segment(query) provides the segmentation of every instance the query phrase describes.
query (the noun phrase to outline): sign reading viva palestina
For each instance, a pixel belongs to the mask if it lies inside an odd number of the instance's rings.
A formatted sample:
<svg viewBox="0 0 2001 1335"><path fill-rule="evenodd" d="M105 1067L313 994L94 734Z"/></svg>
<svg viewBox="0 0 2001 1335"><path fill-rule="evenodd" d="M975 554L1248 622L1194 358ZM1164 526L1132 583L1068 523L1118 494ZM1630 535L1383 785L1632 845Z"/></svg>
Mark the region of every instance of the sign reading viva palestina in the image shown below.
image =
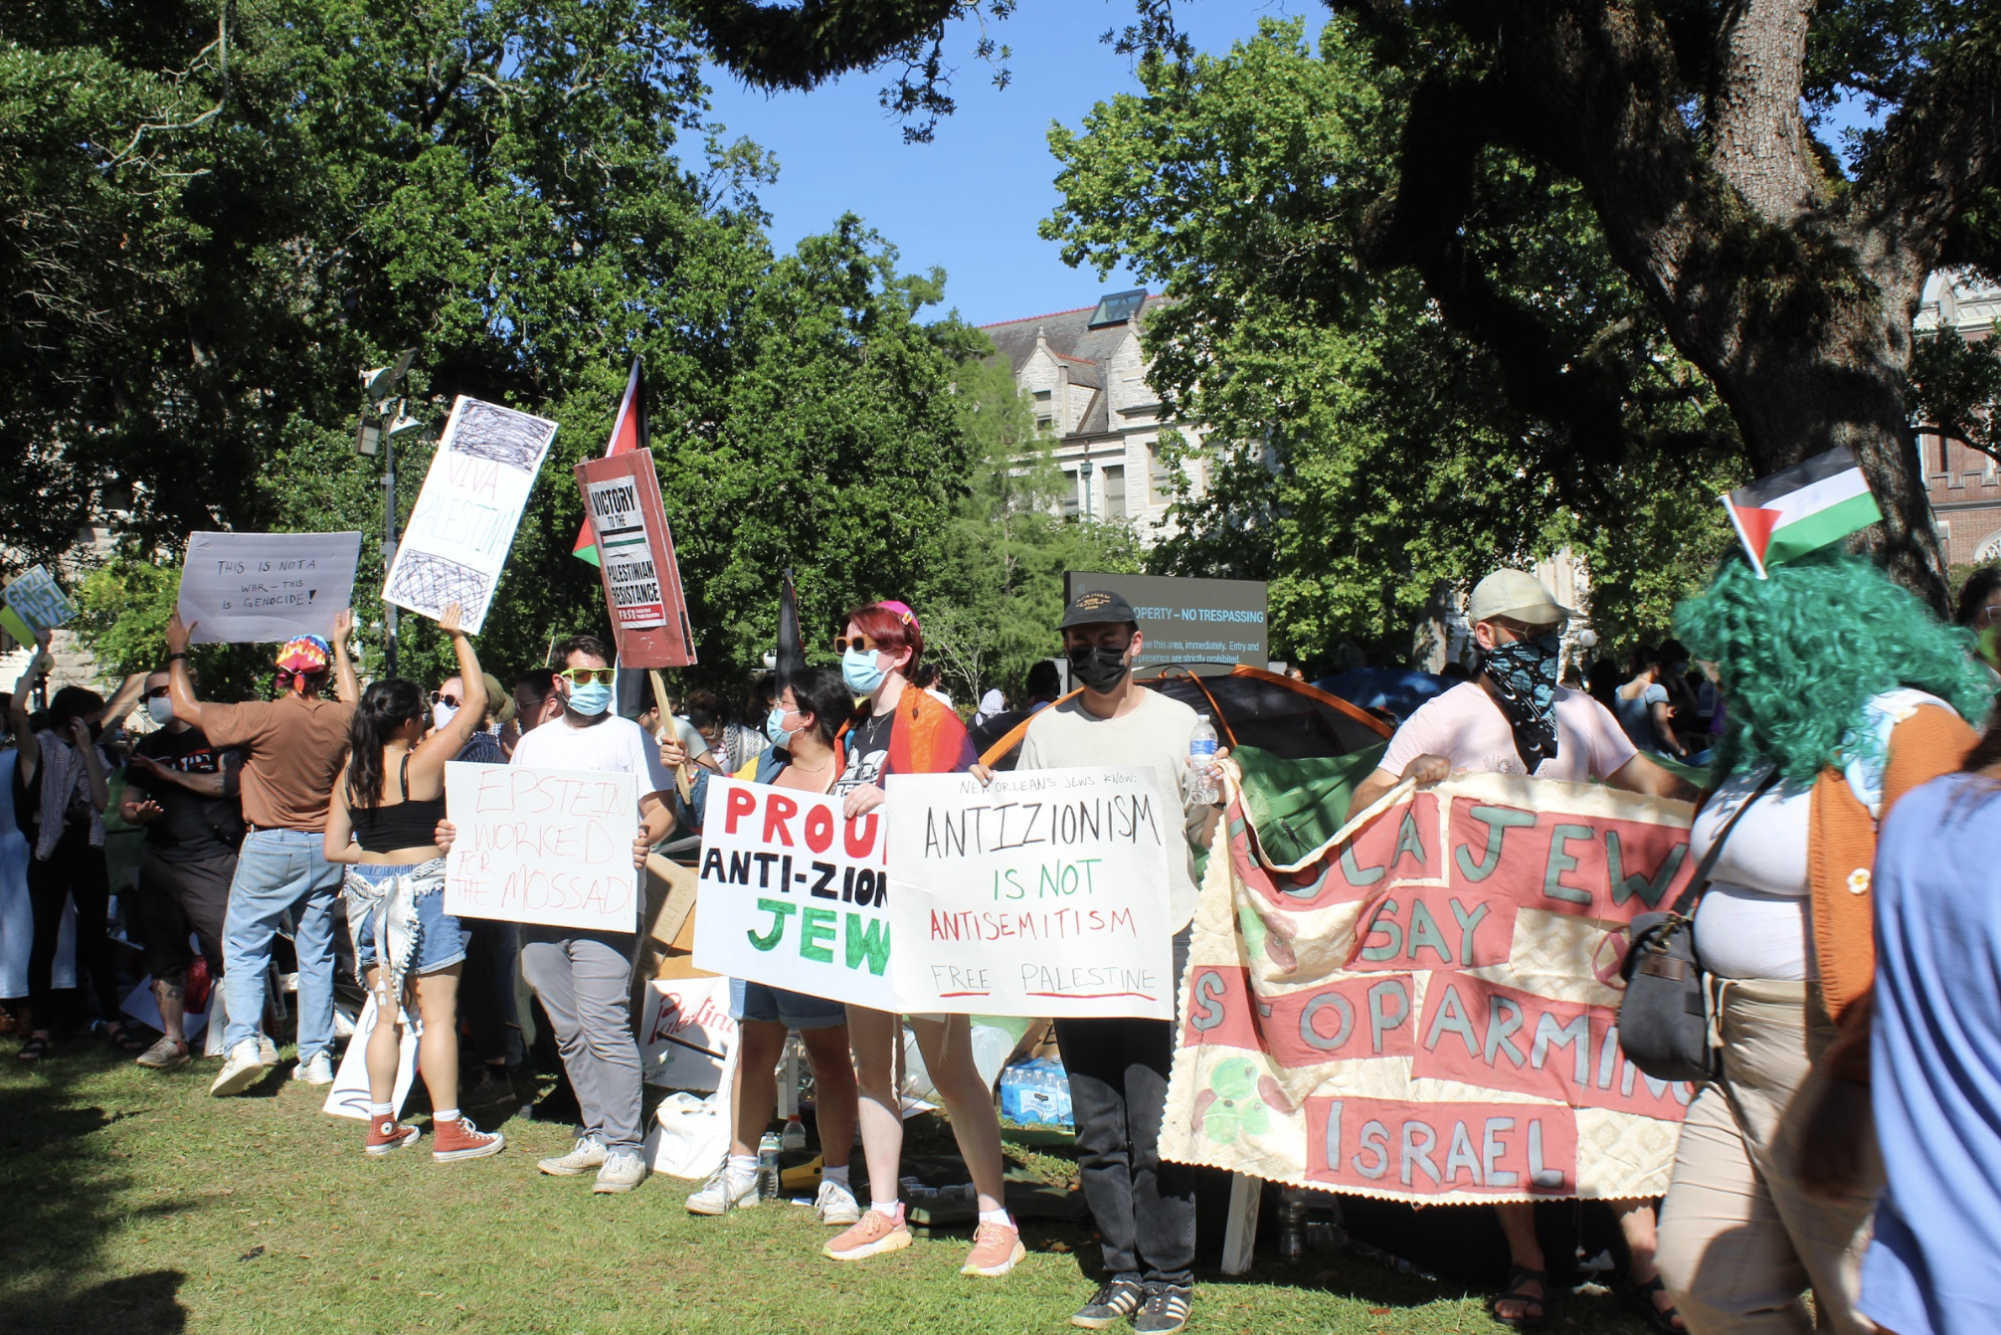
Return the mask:
<svg viewBox="0 0 2001 1335"><path fill-rule="evenodd" d="M450 762L446 766L447 813L458 831L448 857L444 907L447 914L594 930L632 933L637 927L639 874L632 861L632 844L638 829L638 790L633 774Z"/></svg>
<svg viewBox="0 0 2001 1335"><path fill-rule="evenodd" d="M1151 768L1095 767L996 774L986 785L968 774L896 775L888 778L891 917L899 947L893 961L899 1006L908 1011L1068 1017L1120 1015L1171 1020L1174 1003L1167 901L1167 824L1184 820L1181 808L1163 803Z"/></svg>
<svg viewBox="0 0 2001 1335"><path fill-rule="evenodd" d="M1212 857L1196 922L1162 1140L1163 1156L1311 1187L1423 1202L1660 1196L1665 1190L1690 1086L1652 1080L1627 1063L1617 1044L1619 973L1634 915L1668 905L1689 881L1688 806L1597 787L1485 774L1454 778L1384 813L1347 844L1328 848L1297 872L1273 872L1258 859L1255 823L1240 798L1228 811L1227 856Z"/></svg>
<svg viewBox="0 0 2001 1335"><path fill-rule="evenodd" d="M840 799L712 776L708 784L694 944L695 965L701 969L847 1003L887 1010L901 1010L890 973L890 896L885 864L884 814L880 809L851 821L842 816Z"/></svg>

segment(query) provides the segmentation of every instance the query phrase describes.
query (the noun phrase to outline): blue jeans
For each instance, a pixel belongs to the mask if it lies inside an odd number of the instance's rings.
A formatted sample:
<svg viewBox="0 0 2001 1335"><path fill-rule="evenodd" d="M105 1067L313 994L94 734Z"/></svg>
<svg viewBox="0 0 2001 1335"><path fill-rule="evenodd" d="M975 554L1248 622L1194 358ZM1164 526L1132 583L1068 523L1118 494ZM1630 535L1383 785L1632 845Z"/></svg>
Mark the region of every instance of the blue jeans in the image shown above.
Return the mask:
<svg viewBox="0 0 2001 1335"><path fill-rule="evenodd" d="M252 831L244 839L231 889L223 939L227 1020L224 1037L228 1049L259 1036L273 941L285 913L297 909L295 940L299 971L298 1061L303 1062L320 1053L330 1054L334 1033L334 913L344 866L325 861L322 833L275 829Z"/></svg>

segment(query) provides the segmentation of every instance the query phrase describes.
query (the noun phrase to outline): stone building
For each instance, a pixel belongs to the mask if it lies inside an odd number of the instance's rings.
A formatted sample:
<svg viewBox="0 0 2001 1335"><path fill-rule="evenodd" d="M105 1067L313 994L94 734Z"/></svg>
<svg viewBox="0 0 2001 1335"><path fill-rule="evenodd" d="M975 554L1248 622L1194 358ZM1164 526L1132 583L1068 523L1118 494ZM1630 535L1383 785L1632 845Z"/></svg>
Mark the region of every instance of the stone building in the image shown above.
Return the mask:
<svg viewBox="0 0 2001 1335"><path fill-rule="evenodd" d="M1927 492L1948 564L1959 566L1993 562L2001 558L2001 476L1994 458L1962 442L1945 439L1934 433L1920 433L1918 447ZM1937 273L1927 281L1914 330L1921 338L1951 328L1973 343L1992 337L2001 314L2001 286L1965 274Z"/></svg>

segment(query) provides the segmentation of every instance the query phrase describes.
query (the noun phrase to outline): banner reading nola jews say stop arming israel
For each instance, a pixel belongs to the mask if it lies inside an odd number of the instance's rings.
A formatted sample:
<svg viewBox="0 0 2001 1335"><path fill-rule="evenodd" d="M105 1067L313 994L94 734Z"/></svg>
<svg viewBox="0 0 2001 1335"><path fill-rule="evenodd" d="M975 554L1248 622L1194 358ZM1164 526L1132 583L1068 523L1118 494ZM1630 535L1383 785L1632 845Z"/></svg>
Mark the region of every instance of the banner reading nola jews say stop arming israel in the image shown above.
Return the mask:
<svg viewBox="0 0 2001 1335"><path fill-rule="evenodd" d="M1265 867L1241 796L1229 807L1227 857L1211 857L1182 991L1177 1047L1161 1141L1163 1156L1313 1188L1428 1203L1658 1196L1665 1191L1690 1086L1653 1081L1626 1062L1616 1043L1619 970L1633 916L1669 904L1689 881L1688 805L1584 785L1488 775L1455 778L1388 810L1346 845L1327 848L1294 873Z"/></svg>

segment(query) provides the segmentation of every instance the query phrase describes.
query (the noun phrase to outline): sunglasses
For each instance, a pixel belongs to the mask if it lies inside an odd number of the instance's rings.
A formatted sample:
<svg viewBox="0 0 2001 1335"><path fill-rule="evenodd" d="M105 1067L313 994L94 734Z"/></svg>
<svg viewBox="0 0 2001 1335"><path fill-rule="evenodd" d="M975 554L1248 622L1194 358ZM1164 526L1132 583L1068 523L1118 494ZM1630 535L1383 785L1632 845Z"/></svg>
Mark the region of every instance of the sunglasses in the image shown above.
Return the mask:
<svg viewBox="0 0 2001 1335"><path fill-rule="evenodd" d="M430 702L434 705L442 704L454 709L458 708L461 703L459 699L442 692L433 692L430 696Z"/></svg>
<svg viewBox="0 0 2001 1335"><path fill-rule="evenodd" d="M893 651L896 646L878 637L874 638L864 635L850 636L837 636L833 642L834 651L838 654L846 654L850 648L863 652L880 652Z"/></svg>
<svg viewBox="0 0 2001 1335"><path fill-rule="evenodd" d="M171 692L169 687L164 686L157 688L152 688L145 691L145 699L150 700L167 698Z"/></svg>
<svg viewBox="0 0 2001 1335"><path fill-rule="evenodd" d="M562 670L557 674L575 685L588 685L594 683L609 685L615 684L616 668L602 668L604 669L570 668Z"/></svg>

